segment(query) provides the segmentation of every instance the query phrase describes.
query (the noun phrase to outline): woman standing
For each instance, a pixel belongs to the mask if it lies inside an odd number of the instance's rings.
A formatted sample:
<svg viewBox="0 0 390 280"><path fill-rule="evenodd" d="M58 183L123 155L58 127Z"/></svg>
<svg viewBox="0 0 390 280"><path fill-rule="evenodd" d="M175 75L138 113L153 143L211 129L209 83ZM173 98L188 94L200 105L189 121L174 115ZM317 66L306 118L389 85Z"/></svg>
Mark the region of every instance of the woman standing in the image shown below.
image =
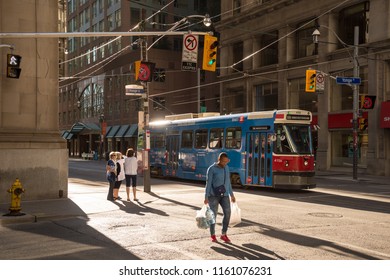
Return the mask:
<svg viewBox="0 0 390 280"><path fill-rule="evenodd" d="M137 162L137 158L135 157L135 153L133 149L129 148L126 152L126 156L124 166L125 170L126 186L127 197L127 201L130 201L130 184L132 187L133 191L134 201L139 201L136 197L136 192L137 172L138 165Z"/></svg>
<svg viewBox="0 0 390 280"><path fill-rule="evenodd" d="M106 169L107 179L109 183L109 188L107 196L107 200L114 200L113 191L115 186L116 178L116 157L115 152L110 152L109 156L109 160L107 162Z"/></svg>
<svg viewBox="0 0 390 280"><path fill-rule="evenodd" d="M123 180L125 179L124 166L124 159L121 153L119 152L115 152L116 158L116 167L117 175L113 191L113 198L114 200L121 199L121 198L119 195L119 189Z"/></svg>

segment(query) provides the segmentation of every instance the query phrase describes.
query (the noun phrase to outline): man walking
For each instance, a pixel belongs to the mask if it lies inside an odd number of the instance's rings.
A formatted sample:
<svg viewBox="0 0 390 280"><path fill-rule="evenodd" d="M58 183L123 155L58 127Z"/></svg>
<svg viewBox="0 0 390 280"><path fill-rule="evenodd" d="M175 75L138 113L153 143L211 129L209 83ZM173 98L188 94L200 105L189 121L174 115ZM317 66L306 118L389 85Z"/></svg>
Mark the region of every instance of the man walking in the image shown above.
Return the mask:
<svg viewBox="0 0 390 280"><path fill-rule="evenodd" d="M227 235L231 212L230 199L233 204L236 200L232 188L230 180L230 171L228 166L229 160L227 153L220 153L218 157L218 162L214 163L208 168L206 176L206 180L205 197L204 204L208 204L214 214L216 219L218 211L218 206L221 205L223 212L222 231L221 240L227 243L231 242ZM215 224L211 224L210 227L211 242L218 242L215 234Z"/></svg>

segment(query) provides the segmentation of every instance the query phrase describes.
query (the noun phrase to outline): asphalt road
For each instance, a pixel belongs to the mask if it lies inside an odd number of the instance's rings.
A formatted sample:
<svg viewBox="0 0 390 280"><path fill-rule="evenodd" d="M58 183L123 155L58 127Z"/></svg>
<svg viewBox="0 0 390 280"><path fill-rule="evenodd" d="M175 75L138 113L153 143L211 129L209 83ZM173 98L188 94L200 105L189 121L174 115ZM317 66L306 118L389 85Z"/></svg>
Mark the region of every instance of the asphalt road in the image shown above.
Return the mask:
<svg viewBox="0 0 390 280"><path fill-rule="evenodd" d="M63 210L62 215L30 222L8 224L0 227L0 259L28 259L113 260L117 259L142 260L390 260L390 183L384 178L365 177L357 182L342 173L320 173L317 177L317 189L298 191L280 191L260 189L234 189L238 204L242 211L242 223L228 230L232 243L210 243L208 231L196 228L195 215L202 205L203 199L203 184L191 182L152 179L152 193L143 192L142 177L138 189L140 201L121 201L111 202L106 200L107 186L104 175L104 162L96 161L70 161L68 209ZM60 199L51 202L41 201L47 208L39 211L48 211L65 201ZM221 228L221 214L217 219L217 234ZM33 204L25 203L25 209L33 209ZM126 197L123 184L119 195Z"/></svg>

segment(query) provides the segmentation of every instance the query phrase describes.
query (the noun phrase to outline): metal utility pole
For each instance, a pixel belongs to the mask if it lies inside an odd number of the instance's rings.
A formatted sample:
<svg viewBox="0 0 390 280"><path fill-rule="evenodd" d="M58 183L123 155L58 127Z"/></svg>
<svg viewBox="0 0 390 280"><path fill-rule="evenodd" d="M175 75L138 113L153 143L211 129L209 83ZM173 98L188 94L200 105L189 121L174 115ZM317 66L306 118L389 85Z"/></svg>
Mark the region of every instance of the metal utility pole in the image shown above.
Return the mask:
<svg viewBox="0 0 390 280"><path fill-rule="evenodd" d="M147 145L147 135L149 123L149 89L148 82L143 82L146 95L143 101L144 116L143 125L143 149L142 153L143 167L143 176L144 188L144 192L151 192L150 177L149 155L149 151ZM140 42L141 52L141 61L148 62L147 46L147 42L146 38L141 38Z"/></svg>
<svg viewBox="0 0 390 280"><path fill-rule="evenodd" d="M359 149L358 142L358 126L359 108L358 104L359 100L359 85L354 83L353 88L353 124L352 122L353 130L353 179L356 180L358 179L357 172L358 174L358 147ZM354 54L353 58L354 62L353 75L355 77L359 77L358 51L359 37L359 26L354 26Z"/></svg>

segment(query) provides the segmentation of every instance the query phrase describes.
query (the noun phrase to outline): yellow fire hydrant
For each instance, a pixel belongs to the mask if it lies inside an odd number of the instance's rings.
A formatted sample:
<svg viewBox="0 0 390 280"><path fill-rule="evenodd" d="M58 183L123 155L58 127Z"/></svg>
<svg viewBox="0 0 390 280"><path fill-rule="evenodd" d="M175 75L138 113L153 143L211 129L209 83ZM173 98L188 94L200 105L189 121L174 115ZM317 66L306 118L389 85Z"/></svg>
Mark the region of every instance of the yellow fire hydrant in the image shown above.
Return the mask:
<svg viewBox="0 0 390 280"><path fill-rule="evenodd" d="M24 215L24 213L21 213L21 194L25 192L25 190L23 189L19 179L17 178L10 189L9 188L8 192L11 193L11 205L9 209L10 213L7 215L13 216L17 216Z"/></svg>

